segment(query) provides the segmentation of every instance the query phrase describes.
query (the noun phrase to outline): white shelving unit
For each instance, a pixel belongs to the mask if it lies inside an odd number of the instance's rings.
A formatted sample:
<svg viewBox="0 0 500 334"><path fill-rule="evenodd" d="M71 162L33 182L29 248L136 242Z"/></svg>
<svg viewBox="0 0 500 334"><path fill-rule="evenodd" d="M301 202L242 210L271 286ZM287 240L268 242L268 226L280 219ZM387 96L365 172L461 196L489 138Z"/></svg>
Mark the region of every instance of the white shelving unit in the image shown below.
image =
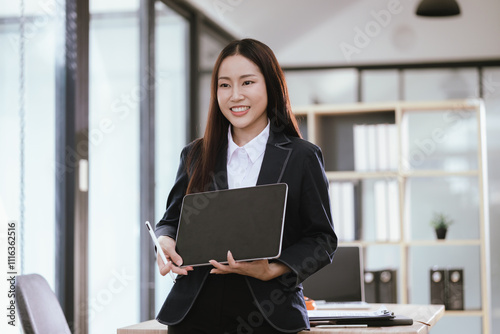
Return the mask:
<svg viewBox="0 0 500 334"><path fill-rule="evenodd" d="M486 157L484 120L484 108L481 100L451 100L453 101L366 103L335 105L312 105L293 108L306 139L320 146L324 154L326 173L329 181L340 181L363 182L379 179L396 180L398 185L399 224L400 236L399 241L380 241L362 236L358 240L340 241L345 244L358 244L367 249L374 246L389 245L399 250L398 293L400 303L415 303L416 297L412 297L412 289L423 282L412 282L416 276L414 264L411 259L419 258L418 251L424 249L436 249L443 254L459 248L473 247L478 249L479 258L475 259L480 268L478 308L467 308L467 299L464 311L446 311L445 316L474 317L481 317L482 333L490 333L490 264L489 254ZM477 190L471 192L470 202L474 203L474 209L460 208L461 212L472 218L475 226L460 224L451 227L458 233L458 237L451 236L443 241L427 235L424 228L431 229L427 222L425 228L416 214L411 209L423 204L414 199L412 184L430 192L434 191L431 186L425 188L426 183L418 180L425 180L432 185L449 180L458 180L456 184L472 182ZM380 124L383 123L395 124L397 133L397 154L398 166L392 170L366 171L356 171L354 167L354 141L352 131L352 124ZM416 152L414 142L418 142L418 136L427 133L427 140L435 134L437 139L448 133L453 144L445 144L436 139L432 152L432 142L419 141L429 146L423 155L423 163L411 165L412 152ZM474 232L470 235L459 235L459 230L469 228ZM424 231L425 237L414 236L415 231ZM456 128L459 124L462 128L457 133ZM365 221L361 221L360 224L364 230ZM430 202L429 207L438 205ZM465 271L464 275L466 279L469 272ZM457 152L454 148L463 146ZM454 203L447 203L449 209ZM459 136L464 132L468 136Z"/></svg>

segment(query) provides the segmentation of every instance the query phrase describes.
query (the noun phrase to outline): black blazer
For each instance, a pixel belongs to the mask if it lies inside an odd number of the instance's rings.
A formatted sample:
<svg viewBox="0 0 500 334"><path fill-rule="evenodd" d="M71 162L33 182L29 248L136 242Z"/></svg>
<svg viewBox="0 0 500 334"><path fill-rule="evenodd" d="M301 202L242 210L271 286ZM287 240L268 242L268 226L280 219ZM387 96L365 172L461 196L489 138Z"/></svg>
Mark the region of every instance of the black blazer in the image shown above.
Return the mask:
<svg viewBox="0 0 500 334"><path fill-rule="evenodd" d="M322 153L319 147L297 137L290 137L271 127L270 134L257 184L260 185L284 182L288 184L288 194L281 256L276 260L286 264L292 271L269 281L263 281L247 276L245 278L253 296L262 313L275 328L284 331L296 332L310 327L302 291L302 281L332 261L337 245L337 239L332 223L328 190L328 181L325 175ZM187 275L179 275L174 285L157 317L159 322L169 325L177 324L184 318L194 302L212 266L197 267ZM156 227L156 236L167 235L175 240L182 200L187 188L188 180L185 163L187 155L192 146L188 145L181 153L181 160L175 183L169 195L165 214ZM219 155L211 189L227 189L227 145Z"/></svg>

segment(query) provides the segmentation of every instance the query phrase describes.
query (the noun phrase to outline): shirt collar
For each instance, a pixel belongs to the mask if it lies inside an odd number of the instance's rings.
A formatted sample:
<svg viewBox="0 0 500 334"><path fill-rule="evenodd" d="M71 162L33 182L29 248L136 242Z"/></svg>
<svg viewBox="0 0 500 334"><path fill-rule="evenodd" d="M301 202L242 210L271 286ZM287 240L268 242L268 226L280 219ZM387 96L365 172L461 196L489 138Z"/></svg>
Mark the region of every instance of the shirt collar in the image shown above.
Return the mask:
<svg viewBox="0 0 500 334"><path fill-rule="evenodd" d="M249 142L240 148L246 151L253 164L265 151L266 145L269 138L270 128L270 124L269 119L267 125L263 131ZM235 151L240 147L234 142L231 129L232 128L230 123L228 130L228 162Z"/></svg>

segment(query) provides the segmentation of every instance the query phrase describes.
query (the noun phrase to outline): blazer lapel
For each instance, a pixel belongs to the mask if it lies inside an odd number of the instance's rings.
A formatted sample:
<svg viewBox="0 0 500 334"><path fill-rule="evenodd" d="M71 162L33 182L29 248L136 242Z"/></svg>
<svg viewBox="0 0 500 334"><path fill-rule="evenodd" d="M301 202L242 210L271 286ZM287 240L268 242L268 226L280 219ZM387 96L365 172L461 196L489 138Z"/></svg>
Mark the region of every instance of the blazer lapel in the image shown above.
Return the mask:
<svg viewBox="0 0 500 334"><path fill-rule="evenodd" d="M289 143L291 143L290 139L282 132L276 132L270 131L270 136L265 151L261 169L257 181L257 185L260 185L276 183L280 183L290 155L293 148L287 147Z"/></svg>
<svg viewBox="0 0 500 334"><path fill-rule="evenodd" d="M221 150L218 155L218 157L215 168L215 172L212 177L213 181L211 190L219 190L228 189L227 170L227 143Z"/></svg>

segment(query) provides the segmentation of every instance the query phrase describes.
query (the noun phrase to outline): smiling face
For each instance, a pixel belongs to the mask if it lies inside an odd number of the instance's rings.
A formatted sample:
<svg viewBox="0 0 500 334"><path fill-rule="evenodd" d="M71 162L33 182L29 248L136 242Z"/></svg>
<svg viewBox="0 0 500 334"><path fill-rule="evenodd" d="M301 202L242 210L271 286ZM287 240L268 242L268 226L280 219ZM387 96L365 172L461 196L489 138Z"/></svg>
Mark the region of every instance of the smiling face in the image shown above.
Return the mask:
<svg viewBox="0 0 500 334"><path fill-rule="evenodd" d="M224 115L232 125L234 142L241 146L255 137L267 126L267 115L266 111L268 102L267 97L267 91L264 77L257 65L248 59L240 55L226 57L221 64L218 75L217 98L220 109Z"/></svg>

